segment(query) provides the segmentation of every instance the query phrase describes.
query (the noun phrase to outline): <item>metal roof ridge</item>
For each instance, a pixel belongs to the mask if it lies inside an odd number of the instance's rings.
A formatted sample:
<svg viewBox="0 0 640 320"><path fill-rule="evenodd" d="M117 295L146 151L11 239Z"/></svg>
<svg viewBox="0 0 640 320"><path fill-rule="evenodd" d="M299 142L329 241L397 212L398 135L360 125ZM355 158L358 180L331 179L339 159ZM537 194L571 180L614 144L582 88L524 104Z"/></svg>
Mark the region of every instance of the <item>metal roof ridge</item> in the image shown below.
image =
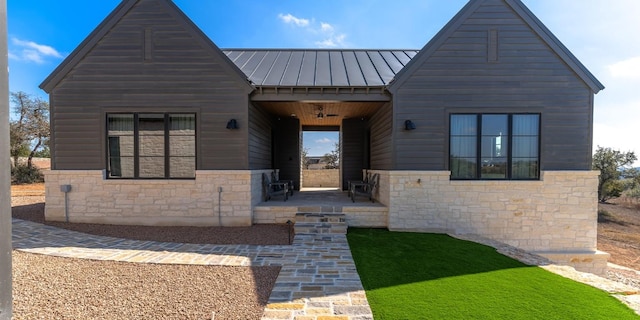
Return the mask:
<svg viewBox="0 0 640 320"><path fill-rule="evenodd" d="M346 48L338 49L332 49L320 48L316 49L312 48L289 48L291 49L283 48L221 48L222 51L297 51L301 52L306 51L332 51L336 52L343 51L365 51L363 52L370 51L419 51L422 49L361 49L350 49Z"/></svg>

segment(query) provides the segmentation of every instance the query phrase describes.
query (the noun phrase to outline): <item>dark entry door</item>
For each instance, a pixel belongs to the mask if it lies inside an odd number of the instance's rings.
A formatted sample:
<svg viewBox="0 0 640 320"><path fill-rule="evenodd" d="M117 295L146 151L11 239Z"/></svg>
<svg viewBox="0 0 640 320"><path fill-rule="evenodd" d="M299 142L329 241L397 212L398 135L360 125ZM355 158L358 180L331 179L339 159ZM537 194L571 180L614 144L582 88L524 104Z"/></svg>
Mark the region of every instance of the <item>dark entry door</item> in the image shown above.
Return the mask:
<svg viewBox="0 0 640 320"><path fill-rule="evenodd" d="M290 180L294 181L294 186L297 191L300 187L301 162L300 161L301 148L300 143L300 124L299 119L293 118L275 118L272 133L273 137L272 141L273 145L272 151L273 157L273 167L280 170L279 176L281 180Z"/></svg>
<svg viewBox="0 0 640 320"><path fill-rule="evenodd" d="M342 187L345 191L347 187L347 181L352 180L362 180L362 169L369 169L369 154L367 121L359 118L352 119L344 119L342 123L341 138L342 140L341 147Z"/></svg>

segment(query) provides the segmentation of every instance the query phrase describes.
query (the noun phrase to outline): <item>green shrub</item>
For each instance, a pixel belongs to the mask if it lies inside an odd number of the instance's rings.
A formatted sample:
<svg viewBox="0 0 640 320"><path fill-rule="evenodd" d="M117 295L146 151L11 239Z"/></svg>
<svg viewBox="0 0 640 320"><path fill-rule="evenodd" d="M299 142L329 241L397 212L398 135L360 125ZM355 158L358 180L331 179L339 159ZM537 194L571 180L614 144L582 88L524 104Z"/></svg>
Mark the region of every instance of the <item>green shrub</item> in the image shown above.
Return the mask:
<svg viewBox="0 0 640 320"><path fill-rule="evenodd" d="M19 184L27 184L40 182L44 182L44 176L40 169L36 167L29 167L23 164L19 164L11 169L11 175L12 183Z"/></svg>
<svg viewBox="0 0 640 320"><path fill-rule="evenodd" d="M622 180L608 180L603 183L601 189L601 193L599 197L601 202L605 202L610 199L620 197L624 190L624 186Z"/></svg>
<svg viewBox="0 0 640 320"><path fill-rule="evenodd" d="M630 189L626 192L625 191L625 196L632 199L637 200L635 201L640 201L640 187L637 187Z"/></svg>
<svg viewBox="0 0 640 320"><path fill-rule="evenodd" d="M640 209L640 187L635 187L624 192L623 196L625 205L632 208Z"/></svg>

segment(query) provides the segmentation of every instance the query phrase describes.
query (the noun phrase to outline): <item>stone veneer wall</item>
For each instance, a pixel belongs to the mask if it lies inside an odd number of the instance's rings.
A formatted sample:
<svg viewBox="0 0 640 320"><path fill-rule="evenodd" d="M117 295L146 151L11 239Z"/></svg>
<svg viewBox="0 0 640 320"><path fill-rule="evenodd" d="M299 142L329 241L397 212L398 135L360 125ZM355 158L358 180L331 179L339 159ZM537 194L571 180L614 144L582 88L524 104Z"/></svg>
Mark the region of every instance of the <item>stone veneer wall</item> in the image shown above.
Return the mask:
<svg viewBox="0 0 640 320"><path fill-rule="evenodd" d="M77 171L65 170L54 170L45 173L46 198L45 215L46 220L65 221L65 195L60 190L60 185L71 185L71 190L68 194L68 208L70 222L135 225L250 226L253 222L253 207L261 201L262 179L262 171L237 170L205 171L196 171L196 180L144 180L106 179L104 170Z"/></svg>
<svg viewBox="0 0 640 320"><path fill-rule="evenodd" d="M340 174L339 169L323 169L319 170L302 170L303 187L339 187Z"/></svg>
<svg viewBox="0 0 640 320"><path fill-rule="evenodd" d="M546 257L558 263L567 264L582 270L596 272L606 266L607 254L596 251L597 231L597 195L598 171L544 171L540 181L451 181L449 171L371 171L380 174L380 180L377 200L389 207L388 229L402 231L475 234L499 241Z"/></svg>

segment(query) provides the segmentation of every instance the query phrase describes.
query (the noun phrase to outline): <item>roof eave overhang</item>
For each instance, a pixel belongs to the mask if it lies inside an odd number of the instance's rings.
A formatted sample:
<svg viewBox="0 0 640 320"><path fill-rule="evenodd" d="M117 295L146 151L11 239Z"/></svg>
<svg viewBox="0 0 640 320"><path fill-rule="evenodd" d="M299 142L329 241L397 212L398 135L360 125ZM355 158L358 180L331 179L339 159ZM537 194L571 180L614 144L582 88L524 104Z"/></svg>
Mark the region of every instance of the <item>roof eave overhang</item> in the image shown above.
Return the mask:
<svg viewBox="0 0 640 320"><path fill-rule="evenodd" d="M88 53L95 44L96 39L100 39L109 32L114 25L137 3L137 0L123 1L95 28L62 62L38 87L48 93L50 93L57 85L70 71L77 63L81 59Z"/></svg>
<svg viewBox="0 0 640 320"><path fill-rule="evenodd" d="M307 86L257 86L251 97L251 101L391 101L391 96L384 86L365 86L331 87Z"/></svg>
<svg viewBox="0 0 640 320"><path fill-rule="evenodd" d="M579 60L535 15L521 0L506 0L504 1L525 20L530 26L545 42L549 44L558 55L582 80L595 94L604 89L605 87Z"/></svg>

